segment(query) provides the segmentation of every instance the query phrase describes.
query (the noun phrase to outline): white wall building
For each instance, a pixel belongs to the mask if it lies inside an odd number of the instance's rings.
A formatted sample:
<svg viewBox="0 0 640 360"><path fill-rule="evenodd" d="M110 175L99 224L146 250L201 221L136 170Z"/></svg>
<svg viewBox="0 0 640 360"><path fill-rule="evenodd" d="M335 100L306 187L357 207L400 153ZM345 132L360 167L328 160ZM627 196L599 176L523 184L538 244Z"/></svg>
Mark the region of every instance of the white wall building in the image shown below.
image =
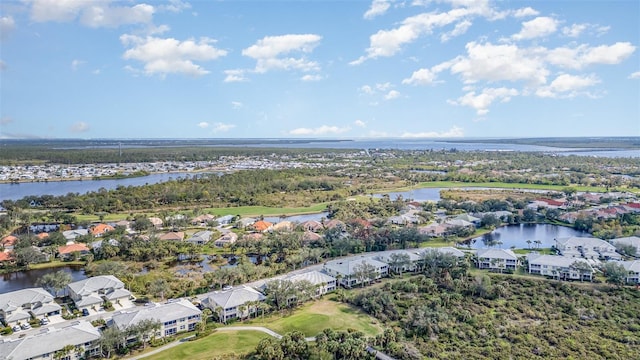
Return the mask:
<svg viewBox="0 0 640 360"><path fill-rule="evenodd" d="M585 260L575 258L571 258L563 256L548 255L544 255L533 253L527 254L528 266L528 272L531 274L536 274L564 280L571 280L592 281L594 270L590 264ZM576 267L576 263L580 263L584 267L586 271L582 271Z"/></svg>
<svg viewBox="0 0 640 360"><path fill-rule="evenodd" d="M160 322L161 326L160 330L156 333L156 337L161 337L170 336L181 332L192 331L196 329L197 325L201 320L201 311L187 299L182 299L177 301L160 304L152 304L141 309L137 310L120 312L114 315L110 324L116 326L120 329L124 329L136 324L143 320L152 319Z"/></svg>
<svg viewBox="0 0 640 360"><path fill-rule="evenodd" d="M6 326L11 327L20 323L27 323L33 317L40 319L49 316L60 314L61 308L54 300L54 297L48 292L42 288L29 288L2 294L0 294L0 317Z"/></svg>
<svg viewBox="0 0 640 360"><path fill-rule="evenodd" d="M323 270L328 274L336 278L340 277L339 284L340 284L346 287L352 287L360 283L362 281L357 278L356 274L359 268L366 264L373 266L375 273L375 279L379 279L388 275L388 266L387 264L374 259L372 257L354 256L352 257L329 261L324 264Z"/></svg>

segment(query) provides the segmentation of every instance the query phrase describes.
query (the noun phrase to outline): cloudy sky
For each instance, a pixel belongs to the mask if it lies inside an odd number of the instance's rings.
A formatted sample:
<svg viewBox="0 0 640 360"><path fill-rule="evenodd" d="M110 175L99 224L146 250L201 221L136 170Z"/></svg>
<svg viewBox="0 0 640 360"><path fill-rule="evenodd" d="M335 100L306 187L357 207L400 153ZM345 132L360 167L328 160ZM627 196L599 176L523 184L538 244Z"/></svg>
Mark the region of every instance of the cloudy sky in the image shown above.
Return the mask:
<svg viewBox="0 0 640 360"><path fill-rule="evenodd" d="M411 0L336 1L308 0L213 1L3 0L0 4L0 138L290 138L435 137L640 136L640 2L599 0L569 1Z"/></svg>

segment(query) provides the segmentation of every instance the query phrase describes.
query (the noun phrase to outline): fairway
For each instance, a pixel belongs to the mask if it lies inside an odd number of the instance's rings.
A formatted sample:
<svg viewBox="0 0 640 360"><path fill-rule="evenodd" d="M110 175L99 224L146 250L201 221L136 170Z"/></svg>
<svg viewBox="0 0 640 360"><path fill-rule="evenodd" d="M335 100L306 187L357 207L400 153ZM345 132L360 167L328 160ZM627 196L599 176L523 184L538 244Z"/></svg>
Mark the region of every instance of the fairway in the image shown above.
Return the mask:
<svg viewBox="0 0 640 360"><path fill-rule="evenodd" d="M169 360L178 359L201 360L209 360L216 356L234 358L237 356L246 354L254 350L260 340L270 336L266 334L258 331L226 331L214 333L204 338L182 344L157 354L144 358L151 360Z"/></svg>
<svg viewBox="0 0 640 360"><path fill-rule="evenodd" d="M258 318L246 323L246 325L263 326L281 334L293 331L299 331L305 334L306 337L315 336L323 330L327 328L331 328L335 330L340 330L353 329L361 331L369 336L376 335L382 331L378 322L374 319L356 308L346 304L330 300L323 299L306 304L289 315L281 318L277 313L263 319Z"/></svg>

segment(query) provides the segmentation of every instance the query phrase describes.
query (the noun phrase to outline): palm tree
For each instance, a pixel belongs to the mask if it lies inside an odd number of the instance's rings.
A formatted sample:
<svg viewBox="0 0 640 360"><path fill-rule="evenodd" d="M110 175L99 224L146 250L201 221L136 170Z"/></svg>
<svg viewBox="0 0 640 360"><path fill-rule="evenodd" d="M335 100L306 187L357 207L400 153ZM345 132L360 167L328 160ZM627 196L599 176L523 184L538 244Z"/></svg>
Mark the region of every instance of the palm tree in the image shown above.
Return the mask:
<svg viewBox="0 0 640 360"><path fill-rule="evenodd" d="M528 248L531 249L531 246L532 240L528 239L529 240L526 240L527 245L528 243Z"/></svg>

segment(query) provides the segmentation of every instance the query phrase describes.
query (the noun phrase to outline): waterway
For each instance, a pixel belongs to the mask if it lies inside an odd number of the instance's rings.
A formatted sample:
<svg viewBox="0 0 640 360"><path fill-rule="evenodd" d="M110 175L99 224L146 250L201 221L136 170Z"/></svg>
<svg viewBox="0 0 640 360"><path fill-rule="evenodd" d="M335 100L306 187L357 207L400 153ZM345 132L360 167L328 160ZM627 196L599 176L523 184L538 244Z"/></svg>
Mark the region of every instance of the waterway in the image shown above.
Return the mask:
<svg viewBox="0 0 640 360"><path fill-rule="evenodd" d="M521 224L517 225L510 225L502 227L484 235L471 239L468 244L471 248L476 249L488 248L493 242L502 242L490 247L508 249L514 246L519 249L532 248L549 248L555 245L555 240L562 238L575 236L584 237L592 237L586 232L578 231L572 228L548 224ZM527 243L527 240L531 240L531 244ZM536 240L541 242L538 244L535 243Z"/></svg>
<svg viewBox="0 0 640 360"><path fill-rule="evenodd" d="M42 269L34 269L30 270L4 274L0 276L0 294L32 287L37 287L36 283L43 275L56 272L61 270L70 274L73 282L82 280L87 278L82 266L65 266L67 267L62 267Z"/></svg>

